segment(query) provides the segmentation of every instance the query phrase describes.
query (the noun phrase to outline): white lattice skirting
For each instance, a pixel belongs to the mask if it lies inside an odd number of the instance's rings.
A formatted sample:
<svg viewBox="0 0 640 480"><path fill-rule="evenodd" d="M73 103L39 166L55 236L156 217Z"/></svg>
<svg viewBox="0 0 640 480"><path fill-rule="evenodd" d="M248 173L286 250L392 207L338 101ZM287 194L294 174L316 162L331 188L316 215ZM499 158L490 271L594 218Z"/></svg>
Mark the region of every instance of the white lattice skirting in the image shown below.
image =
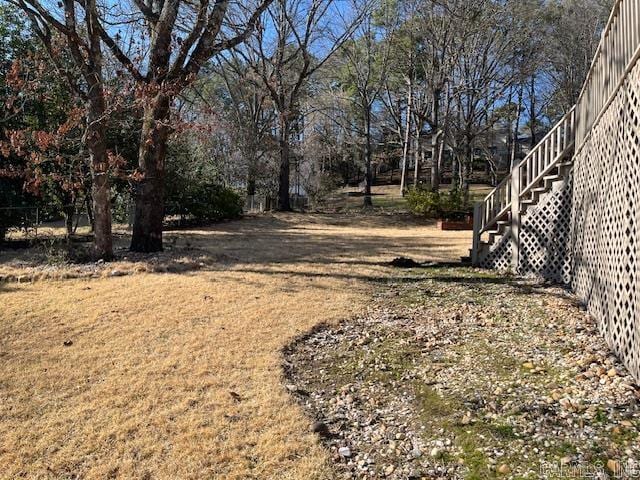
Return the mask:
<svg viewBox="0 0 640 480"><path fill-rule="evenodd" d="M540 195L537 203L527 209L521 217L517 274L540 277L570 286L597 321L602 334L612 349L623 361L638 381L640 381L640 63L638 63L591 132L585 143L575 155L573 168L563 182L556 182L551 190ZM479 266L501 270L510 269L512 264L511 229L507 229L504 235L493 243L479 260Z"/></svg>
<svg viewBox="0 0 640 480"><path fill-rule="evenodd" d="M508 271L511 267L512 252L511 243L511 234L509 230L504 235L488 247L488 251L483 254L479 262L479 264L482 268L493 269L500 271Z"/></svg>
<svg viewBox="0 0 640 480"><path fill-rule="evenodd" d="M529 207L521 219L520 236L520 248L517 273L524 275L532 275L544 278L555 282L567 284L571 281L570 221L571 213L573 177L571 173L563 182L556 182L551 190L541 195L536 205Z"/></svg>
<svg viewBox="0 0 640 480"><path fill-rule="evenodd" d="M640 280L639 276L640 208L640 62L632 71L574 160L573 206L571 216L572 288L598 322L602 333L611 347L636 377L640 380Z"/></svg>
<svg viewBox="0 0 640 480"><path fill-rule="evenodd" d="M521 218L520 235L520 245L517 273L524 276L533 276L568 285L571 281L571 252L570 243L573 176L569 174L563 182L555 182L553 188L539 197L537 204L528 208ZM512 269L511 231L509 228L499 240L491 244L478 263L481 267L503 271Z"/></svg>

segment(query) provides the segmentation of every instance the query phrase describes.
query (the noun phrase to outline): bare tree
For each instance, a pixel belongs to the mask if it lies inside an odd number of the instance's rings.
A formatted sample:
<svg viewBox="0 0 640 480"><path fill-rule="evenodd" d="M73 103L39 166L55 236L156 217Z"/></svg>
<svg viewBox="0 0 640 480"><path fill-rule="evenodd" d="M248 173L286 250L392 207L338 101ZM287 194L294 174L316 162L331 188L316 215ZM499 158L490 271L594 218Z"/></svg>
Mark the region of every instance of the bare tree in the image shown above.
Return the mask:
<svg viewBox="0 0 640 480"><path fill-rule="evenodd" d="M608 17L613 1L609 0L559 0L549 5L548 12L551 19L551 29L546 53L550 61L551 66L550 73L559 106L565 112L575 105L599 43L600 39L600 34Z"/></svg>
<svg viewBox="0 0 640 480"><path fill-rule="evenodd" d="M423 98L416 110L416 119L419 143L424 122L428 123L431 131L431 165L430 186L433 191L438 191L441 183L441 154L446 136L448 112L450 106L449 97L446 92L461 50L460 45L455 42L454 38L463 6L459 0L449 0L445 1L429 1L420 12L423 34L423 53L420 59L420 64L424 79ZM422 150L422 145L418 144L419 149Z"/></svg>
<svg viewBox="0 0 640 480"><path fill-rule="evenodd" d="M243 63L236 55L230 55L221 60L215 71L223 80L228 99L224 107L225 111L231 114L230 122L234 128L230 134L234 141L236 147L242 154L246 169L246 195L255 195L257 178L261 162L273 151L272 144L272 133L276 118L269 94L255 81L247 81L248 77L255 75L252 68Z"/></svg>
<svg viewBox="0 0 640 480"><path fill-rule="evenodd" d="M271 97L278 114L278 131L280 166L277 210L286 211L291 210L289 195L290 179L290 158L292 126L299 114L300 101L309 78L324 65L349 37L360 20L361 12L352 12L349 18L342 16L341 10L335 0L275 0L267 10L263 24L268 26L256 30L252 38L237 49L238 54L252 67Z"/></svg>
<svg viewBox="0 0 640 480"><path fill-rule="evenodd" d="M365 15L360 25L353 33L351 38L340 51L339 59L336 66L338 71L337 81L341 87L341 92L352 104L359 113L360 121L358 132L361 142L361 149L365 172L364 206L372 206L371 192L372 184L372 157L373 153L372 138L372 121L374 104L379 98L387 72L389 59L390 41L383 42L376 39L383 34L383 28L377 28L373 21L374 10L369 10ZM384 24L386 29L385 36L388 40L395 26L393 20L389 19ZM375 8L375 12L377 16L385 15L384 9ZM361 7L356 4L355 8Z"/></svg>
<svg viewBox="0 0 640 480"><path fill-rule="evenodd" d="M241 43L250 36L260 17L272 0L260 0L256 3L234 2L227 0L199 0L195 2L183 0L134 0L130 2L96 4L96 0L64 0L62 4L42 3L38 0L14 0L45 29L54 28L66 37L78 65L86 66L87 76L97 86L101 86L102 44L108 49L112 58L119 62L136 84L142 112L142 124L135 198L135 212L131 250L147 252L162 250L162 227L164 215L164 176L167 141L171 131L171 106L177 95L187 88L202 68L212 57ZM89 106L93 116L100 111L101 89L90 86ZM83 25L77 25L77 18L81 19Z"/></svg>
<svg viewBox="0 0 640 480"><path fill-rule="evenodd" d="M92 178L92 189L95 244L96 255L106 260L112 257L110 186L108 171L109 165L105 134L107 113L105 99L103 72L103 55L100 34L101 29L98 8L95 0L84 0L82 5L83 15L83 25L78 25L77 14L77 7L73 0L64 0L58 4L58 16L51 12L50 6L45 7L36 0L16 0L14 3L24 11L30 20L33 29L52 59L66 75L71 87L85 102L87 111L87 130L83 139L89 155ZM64 69L56 60L56 54L52 49L54 31L63 36L75 66L79 71L84 84L79 83L72 73Z"/></svg>
<svg viewBox="0 0 640 480"><path fill-rule="evenodd" d="M453 125L454 147L458 161L458 170L454 169L454 174L467 199L477 139L492 126L490 119L493 111L514 80L514 72L506 67L512 63L515 38L513 30L509 28L509 6L489 1L468 7L461 22L457 37L460 47L460 54L453 74L452 85L454 116L456 120Z"/></svg>

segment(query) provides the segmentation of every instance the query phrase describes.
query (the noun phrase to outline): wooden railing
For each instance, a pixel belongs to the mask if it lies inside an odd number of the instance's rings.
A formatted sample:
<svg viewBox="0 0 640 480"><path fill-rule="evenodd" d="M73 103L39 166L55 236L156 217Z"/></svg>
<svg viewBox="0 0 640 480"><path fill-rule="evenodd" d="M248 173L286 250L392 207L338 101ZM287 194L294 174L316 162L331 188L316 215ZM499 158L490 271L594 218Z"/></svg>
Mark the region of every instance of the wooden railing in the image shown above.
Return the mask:
<svg viewBox="0 0 640 480"><path fill-rule="evenodd" d="M566 114L518 166L518 171L522 177L518 183L521 187L519 193L519 198L524 198L546 176L555 168L559 162L563 160L574 145L576 113L575 106Z"/></svg>
<svg viewBox="0 0 640 480"><path fill-rule="evenodd" d="M496 223L500 219L510 210L514 188L517 183L517 194L519 198L523 197L550 172L565 155L568 150L573 146L574 140L575 109L571 109L514 169L509 175L480 202L481 215L479 219L478 232L481 234L492 228ZM514 182L514 174L516 170L520 176L518 182Z"/></svg>
<svg viewBox="0 0 640 480"><path fill-rule="evenodd" d="M582 148L594 127L626 80L630 71L640 58L640 0L616 0L576 105L527 156L524 160L515 166L510 174L482 201L475 206L472 258L476 263L482 233L492 230L500 220L509 220L512 230L511 234L513 246L516 250L512 256L517 264L518 234L520 203L567 155L570 150L577 152Z"/></svg>
<svg viewBox="0 0 640 480"><path fill-rule="evenodd" d="M533 149L524 159L515 166L509 175L480 202L474 206L474 221L472 259L475 264L477 257L481 235L493 228L497 228L497 222L506 219L510 215L511 220L519 215L521 200L531 193L532 189L537 185L566 158L574 145L575 133L576 111L573 107L548 133Z"/></svg>
<svg viewBox="0 0 640 480"><path fill-rule="evenodd" d="M635 64L640 53L640 2L636 0L617 0L604 31L589 72L576 106L577 116L576 137L575 141L576 151L580 149L589 135L593 126L607 108L613 98L626 79L631 67Z"/></svg>
<svg viewBox="0 0 640 480"><path fill-rule="evenodd" d="M480 203L482 214L479 232L482 233L486 231L490 228L495 225L496 221L509 211L511 200L511 189L512 185L511 178L511 173L501 181L499 185L492 190Z"/></svg>

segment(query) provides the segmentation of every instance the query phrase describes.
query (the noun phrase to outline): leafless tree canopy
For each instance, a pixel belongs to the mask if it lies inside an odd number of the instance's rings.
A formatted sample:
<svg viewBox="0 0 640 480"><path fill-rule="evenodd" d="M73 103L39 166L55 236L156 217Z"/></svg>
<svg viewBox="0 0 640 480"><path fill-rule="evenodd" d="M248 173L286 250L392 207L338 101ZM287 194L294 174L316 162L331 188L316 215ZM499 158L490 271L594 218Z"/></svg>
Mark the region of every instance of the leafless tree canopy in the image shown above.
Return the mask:
<svg viewBox="0 0 640 480"><path fill-rule="evenodd" d="M381 179L399 183L399 190L426 188L436 192L447 182L466 200L471 182L494 183L574 104L611 4L610 0L252 0L127 0L120 2L96 0L6 0L19 11L64 87L84 110L82 148L91 172L86 193L94 220L97 252L104 257L111 256L111 198L131 198L134 212L132 250L151 251L161 250L165 203L175 202L172 176L187 171L190 178L221 184L250 196L270 197L276 209L290 210L293 196L319 197L344 184L362 186L365 207L371 205L371 187ZM114 149L111 131L134 132L138 140ZM127 176L124 183L114 172Z"/></svg>

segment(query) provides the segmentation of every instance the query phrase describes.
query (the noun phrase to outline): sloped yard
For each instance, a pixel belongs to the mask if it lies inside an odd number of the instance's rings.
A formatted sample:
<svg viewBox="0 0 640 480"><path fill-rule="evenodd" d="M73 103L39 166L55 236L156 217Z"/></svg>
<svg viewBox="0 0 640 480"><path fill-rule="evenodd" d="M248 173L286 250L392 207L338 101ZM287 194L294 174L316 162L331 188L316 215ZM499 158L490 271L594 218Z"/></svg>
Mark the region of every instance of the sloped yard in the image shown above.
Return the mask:
<svg viewBox="0 0 640 480"><path fill-rule="evenodd" d="M168 233L168 252L152 257L132 257L120 249L116 263L42 267L12 253L2 256L0 291L0 466L1 478L210 478L239 479L334 478L330 456L311 429L313 423L285 386L282 375L282 349L296 337L324 322L333 323L364 311L374 292L384 291L388 282L400 282L406 274L384 264L400 254L422 260L454 261L468 249L469 233L445 233L408 217L294 214L250 218L209 228Z"/></svg>
<svg viewBox="0 0 640 480"><path fill-rule="evenodd" d="M221 479L438 478L452 479L531 478L627 478L639 469L640 390L597 335L596 326L564 290L476 270L431 264L457 260L468 249L469 232L440 232L429 224L401 215L293 215L257 216L208 228L168 232L166 252L152 256L129 255L124 233L115 263L41 265L27 253L2 253L0 299L0 478L217 478ZM402 254L427 264L419 268L394 268L388 262Z"/></svg>

